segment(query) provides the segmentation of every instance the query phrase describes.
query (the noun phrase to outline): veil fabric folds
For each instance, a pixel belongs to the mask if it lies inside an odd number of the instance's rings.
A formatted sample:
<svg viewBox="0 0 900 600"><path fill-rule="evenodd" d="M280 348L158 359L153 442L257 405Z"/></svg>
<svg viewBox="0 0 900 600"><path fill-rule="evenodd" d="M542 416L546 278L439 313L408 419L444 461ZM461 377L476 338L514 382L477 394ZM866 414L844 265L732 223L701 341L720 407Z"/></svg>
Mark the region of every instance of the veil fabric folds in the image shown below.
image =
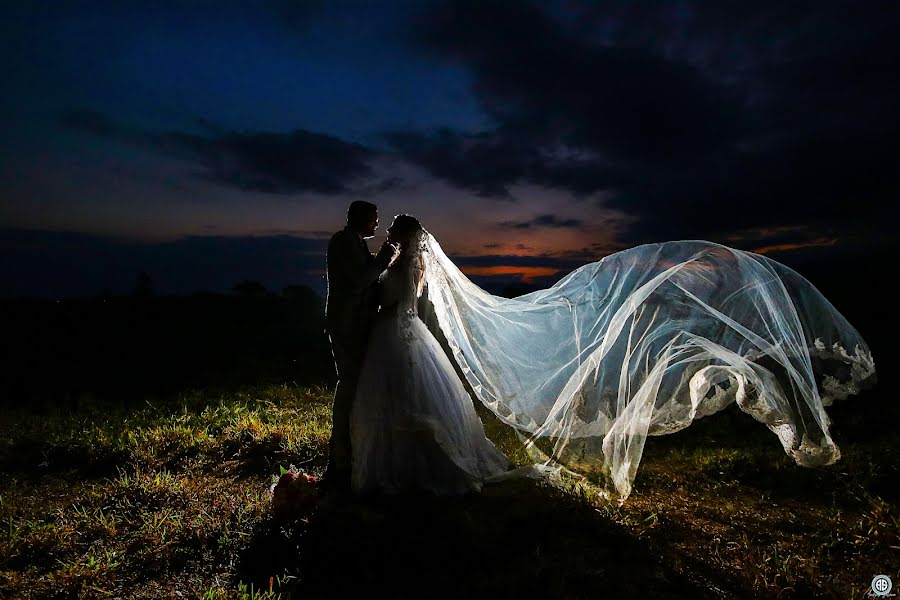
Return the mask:
<svg viewBox="0 0 900 600"><path fill-rule="evenodd" d="M606 474L621 498L629 496L647 436L674 433L734 402L777 435L786 453L802 466L830 465L841 453L830 437L826 405L859 391L861 382L874 382L875 365L869 347L853 327L812 284L791 269L767 257L705 241L676 241L644 245L623 251L577 269L550 288L511 299L491 295L473 283L449 260L434 237L425 232L420 242L427 293L439 325L460 368L480 402L533 443L547 447L547 460L582 473Z"/></svg>

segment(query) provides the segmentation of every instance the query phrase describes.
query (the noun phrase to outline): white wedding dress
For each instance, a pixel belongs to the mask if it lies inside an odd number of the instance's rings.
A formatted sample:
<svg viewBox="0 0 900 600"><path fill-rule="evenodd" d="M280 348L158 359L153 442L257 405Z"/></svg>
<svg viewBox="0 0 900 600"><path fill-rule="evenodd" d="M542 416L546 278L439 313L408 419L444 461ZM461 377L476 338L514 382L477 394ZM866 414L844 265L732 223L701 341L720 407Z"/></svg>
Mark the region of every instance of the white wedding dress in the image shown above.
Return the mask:
<svg viewBox="0 0 900 600"><path fill-rule="evenodd" d="M875 381L874 359L861 335L810 282L791 269L765 256L697 240L648 244L614 254L575 270L550 288L512 299L493 296L472 283L446 256L433 236L422 230L403 257L382 276L383 309L371 335L351 418L352 484L357 491L425 489L444 495L479 489L483 482L510 476L504 456L487 440L471 401L444 351L417 315L416 301L424 281L435 317L454 359L478 401L514 429L547 471L564 467L607 484L606 489L624 499L630 494L647 436L671 434L734 403L775 434L787 454L800 466L827 466L840 458L825 407L856 393Z"/></svg>
<svg viewBox="0 0 900 600"><path fill-rule="evenodd" d="M416 307L423 276L418 254L412 253L399 258L380 277L380 310L371 334L359 379L351 416L352 488L356 493L395 493L426 490L437 495L456 495L480 491L485 480L505 474L510 462L487 438L471 399L440 344L417 315Z"/></svg>

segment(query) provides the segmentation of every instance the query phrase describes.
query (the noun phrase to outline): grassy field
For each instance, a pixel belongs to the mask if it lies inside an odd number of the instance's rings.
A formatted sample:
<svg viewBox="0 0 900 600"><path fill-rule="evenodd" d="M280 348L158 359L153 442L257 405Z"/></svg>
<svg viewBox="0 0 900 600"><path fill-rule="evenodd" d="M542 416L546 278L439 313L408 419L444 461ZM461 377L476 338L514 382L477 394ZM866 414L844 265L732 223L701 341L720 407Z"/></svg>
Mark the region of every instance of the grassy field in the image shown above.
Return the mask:
<svg viewBox="0 0 900 600"><path fill-rule="evenodd" d="M321 475L330 427L330 389L269 384L230 392L199 391L146 401L136 409L88 401L67 412L6 411L0 424L0 597L47 598L298 598L330 596L353 591L398 596L710 597L863 598L875 573L885 573L900 581L900 525L895 488L900 450L873 400L864 396L830 410L844 458L834 466L816 471L797 467L782 451L775 436L733 407L676 435L649 439L632 496L622 505L604 502L591 485L564 490L528 480L494 485L478 496L455 499L414 497L321 504L307 517L285 522L273 517L268 492L272 476L289 463ZM526 460L514 437L485 415L489 435L518 462Z"/></svg>

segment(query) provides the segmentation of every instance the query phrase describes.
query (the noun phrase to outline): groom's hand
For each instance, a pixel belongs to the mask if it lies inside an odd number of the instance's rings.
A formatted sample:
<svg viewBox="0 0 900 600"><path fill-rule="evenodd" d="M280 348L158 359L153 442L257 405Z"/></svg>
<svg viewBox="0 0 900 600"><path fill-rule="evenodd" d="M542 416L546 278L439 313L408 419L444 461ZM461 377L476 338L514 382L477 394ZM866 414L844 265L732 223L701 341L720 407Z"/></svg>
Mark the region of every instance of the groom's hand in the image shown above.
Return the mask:
<svg viewBox="0 0 900 600"><path fill-rule="evenodd" d="M376 255L376 260L386 268L387 266L394 257L396 252L396 247L387 241L385 241L379 249Z"/></svg>

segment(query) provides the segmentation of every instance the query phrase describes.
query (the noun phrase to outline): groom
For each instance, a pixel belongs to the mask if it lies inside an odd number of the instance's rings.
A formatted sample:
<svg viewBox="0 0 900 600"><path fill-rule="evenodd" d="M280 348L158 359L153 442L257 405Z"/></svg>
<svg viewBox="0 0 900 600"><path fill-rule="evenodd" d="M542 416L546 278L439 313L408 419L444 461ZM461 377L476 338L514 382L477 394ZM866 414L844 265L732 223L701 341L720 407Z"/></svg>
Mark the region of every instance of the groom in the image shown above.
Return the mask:
<svg viewBox="0 0 900 600"><path fill-rule="evenodd" d="M349 491L351 459L350 436L350 413L370 329L377 311L376 285L379 276L387 267L394 254L394 247L385 241L376 255L371 254L364 239L373 237L378 225L377 205L364 201L354 201L349 205L346 227L332 236L327 249L327 280L326 325L336 366L338 381L334 394L332 435L329 445L329 459L323 483L328 487L341 491Z"/></svg>

